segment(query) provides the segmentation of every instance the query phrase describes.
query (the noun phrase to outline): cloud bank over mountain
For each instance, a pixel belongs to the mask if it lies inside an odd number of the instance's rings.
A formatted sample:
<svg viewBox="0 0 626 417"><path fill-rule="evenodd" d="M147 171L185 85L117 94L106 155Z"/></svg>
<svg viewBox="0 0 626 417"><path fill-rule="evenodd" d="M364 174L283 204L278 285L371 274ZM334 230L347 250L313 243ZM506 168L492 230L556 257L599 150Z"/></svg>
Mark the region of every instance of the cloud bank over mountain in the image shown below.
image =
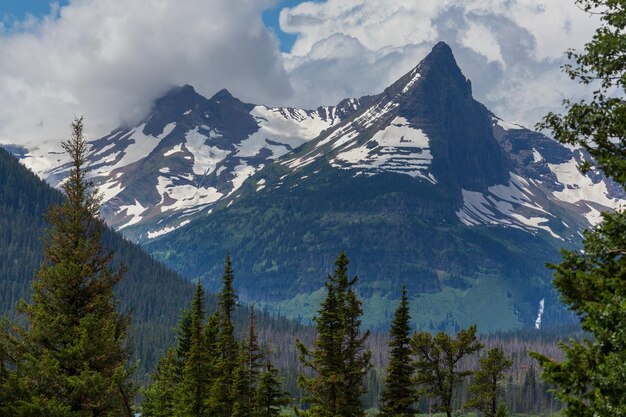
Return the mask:
<svg viewBox="0 0 626 417"><path fill-rule="evenodd" d="M581 11L572 0L470 0L461 2L454 0L424 1L389 0L329 0L325 2L307 2L282 11L280 18L281 28L288 33L297 34L297 39L290 54L285 54L285 62L296 97L308 105L322 101L332 102L347 95L357 96L378 91L412 68L439 39L451 45L462 69L472 81L477 98L507 119L516 120L531 126L547 111L559 106L562 98L580 92L580 87L559 71L567 48L581 48L591 37L598 23L597 19Z"/></svg>
<svg viewBox="0 0 626 417"><path fill-rule="evenodd" d="M85 114L90 135L100 135L121 123L132 123L143 117L150 109L151 103L174 85L191 84L204 93L210 94L225 87L237 94L258 102L281 101L293 95L275 38L264 28L260 12L271 3L264 0L186 0L182 2L170 0L75 0L41 20L30 19L23 23L23 27L4 32L0 38L0 86L0 136L18 141L34 142L67 135L72 116Z"/></svg>
<svg viewBox="0 0 626 417"><path fill-rule="evenodd" d="M340 98L376 93L420 61L439 39L450 43L464 72L472 80L476 97L502 116L531 126L548 110L558 109L561 99L581 92L580 87L559 71L565 49L582 46L596 27L598 21L577 8L571 0L470 0L466 1L336 0L305 2L281 11L280 24L282 31L298 35L292 51L281 55L277 37L262 24L261 12L277 3L272 0L189 0L182 2L171 0L72 0L69 5L55 8L45 19L28 19L16 28L0 28L0 101L0 141L33 144L65 137L72 117L85 114L90 136L99 136L119 124L135 122L147 114L153 101L173 85L192 84L205 96L225 87L244 100L272 105L315 106L334 103Z"/></svg>

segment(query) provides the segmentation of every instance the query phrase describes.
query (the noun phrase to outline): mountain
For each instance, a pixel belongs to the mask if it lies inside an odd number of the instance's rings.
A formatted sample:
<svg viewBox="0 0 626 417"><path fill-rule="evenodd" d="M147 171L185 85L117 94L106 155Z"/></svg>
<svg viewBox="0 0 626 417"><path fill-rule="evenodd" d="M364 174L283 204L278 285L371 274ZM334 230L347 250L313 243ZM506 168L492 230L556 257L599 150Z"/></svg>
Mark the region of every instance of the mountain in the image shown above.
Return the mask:
<svg viewBox="0 0 626 417"><path fill-rule="evenodd" d="M419 65L379 94L344 100L336 106L308 110L245 104L223 89L208 100L188 86L173 89L155 103L151 113L137 126L119 128L91 143L92 176L104 194L103 214L107 223L188 278L202 277L212 290L217 288L221 259L229 249L241 266L241 297L293 316L311 318L321 298L322 282L339 250L346 250L352 261L351 268L361 276L360 290L366 302L366 324L386 326L401 283L407 283L413 296L413 312L419 325L450 328L475 322L486 331L566 320L552 287L545 261L559 261L558 247L579 247L581 231L599 220L599 212L616 208L625 198L623 190L596 170L583 176L576 165L589 157L581 150L563 146L541 134L502 120L473 98L471 84L461 72L448 45L440 42ZM13 148L13 154L55 186L68 171L61 155L36 149Z"/></svg>
<svg viewBox="0 0 626 417"><path fill-rule="evenodd" d="M102 214L109 225L136 241L148 240L169 232L188 223L190 216L229 196L249 177L271 161L293 150L350 115L367 102L367 97L360 100L345 100L333 107L323 107L313 110L259 106L241 102L224 89L207 99L200 95L190 85L173 89L163 97L156 101L150 114L135 127L118 128L106 136L90 142L90 152L88 158L92 168L91 177L103 193L104 203ZM54 186L58 185L69 169L68 163L57 154L35 149L21 153L22 161Z"/></svg>
<svg viewBox="0 0 626 417"><path fill-rule="evenodd" d="M188 307L193 293L193 286L174 272L155 260L137 245L130 242L111 230L106 230L103 236L104 247L115 252L114 263L123 263L127 269L124 279L116 288L122 310L131 313L133 319L130 332L131 342L139 363L137 378L144 383L155 369L158 360L174 341L175 331L182 309ZM41 239L47 227L44 216L50 206L62 202L62 194L45 183L22 165L4 149L0 148L0 316L15 316L15 306L20 300L29 298L31 281L43 258ZM272 342L275 363L282 365L290 382L290 388L294 389L297 372L297 358L291 353L294 335L309 340L311 329L257 309L257 321L260 340ZM234 320L239 333L244 335L247 328L248 307L244 305L236 309ZM218 307L215 295L208 295L207 309L212 312Z"/></svg>
<svg viewBox="0 0 626 417"><path fill-rule="evenodd" d="M581 230L598 220L600 211L616 208L624 199L624 191L596 171L584 176L575 167L588 156L579 150L565 147L542 135L500 119L472 97L471 83L463 76L448 46L440 42L418 66L380 94L372 96L351 115L322 132L319 136L271 162L185 227L146 244L148 250L187 277L201 276L214 288L212 260L229 249L242 265L241 291L245 299L254 300L293 316L311 317L317 309L324 277L331 269L333 258L344 249L352 260L352 270L360 275L359 289L365 300L366 322L369 326L386 325L401 285L406 282L413 297L412 306L418 325L451 328L477 323L484 331L562 321L568 319L551 287L551 275L544 263L559 261L558 247L578 247Z"/></svg>

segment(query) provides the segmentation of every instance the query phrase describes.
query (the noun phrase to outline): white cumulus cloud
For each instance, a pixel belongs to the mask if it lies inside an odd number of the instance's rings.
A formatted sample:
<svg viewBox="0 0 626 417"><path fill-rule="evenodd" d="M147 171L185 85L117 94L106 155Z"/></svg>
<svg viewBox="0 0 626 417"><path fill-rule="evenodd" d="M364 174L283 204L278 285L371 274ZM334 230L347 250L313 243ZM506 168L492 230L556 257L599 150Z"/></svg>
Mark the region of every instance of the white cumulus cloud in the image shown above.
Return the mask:
<svg viewBox="0 0 626 417"><path fill-rule="evenodd" d="M475 96L495 112L506 118L533 126L547 110L559 109L562 98L581 94L581 87L568 79L559 69L564 60L564 52L569 48L580 48L590 39L598 23L597 19L583 12L570 0L363 0L328 0L324 2L306 2L282 11L280 17L281 30L298 36L292 51L284 56L294 91L294 104L306 105L331 104L346 96L357 96L379 92L418 63L438 40L442 40L450 44L462 70L473 83Z"/></svg>
<svg viewBox="0 0 626 417"><path fill-rule="evenodd" d="M30 144L67 136L72 117L84 114L90 136L100 135L125 122L134 122L145 115L153 101L174 85L191 84L203 94L210 95L225 87L240 97L261 102L279 102L292 95L276 39L266 30L261 19L261 11L272 3L266 0L72 0L70 4L54 11L51 15L41 20L29 19L19 28L0 32L0 134L7 141Z"/></svg>
<svg viewBox="0 0 626 417"><path fill-rule="evenodd" d="M39 20L31 17L16 28L0 28L0 142L35 144L67 137L72 117L84 114L90 138L99 136L124 123L132 123L145 116L153 101L175 85L190 84L207 97L224 87L246 102L307 107L334 104L344 98L377 93L413 68L440 39L450 44L463 71L473 82L475 96L501 117L531 126L547 111L558 109L562 98L581 94L581 87L559 71L566 48L579 48L590 39L598 21L578 9L571 0L345 0L307 1L280 13L280 29L298 36L291 52L281 55L275 35L262 24L262 11L276 4L278 0L71 0L69 5L54 10L50 16Z"/></svg>

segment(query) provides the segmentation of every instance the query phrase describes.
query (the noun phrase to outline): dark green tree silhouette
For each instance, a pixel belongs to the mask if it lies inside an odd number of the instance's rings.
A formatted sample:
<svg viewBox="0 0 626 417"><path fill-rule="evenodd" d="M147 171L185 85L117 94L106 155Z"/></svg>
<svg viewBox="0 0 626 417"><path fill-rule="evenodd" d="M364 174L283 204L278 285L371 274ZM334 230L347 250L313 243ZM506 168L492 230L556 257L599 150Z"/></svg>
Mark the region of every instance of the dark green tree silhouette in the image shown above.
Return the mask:
<svg viewBox="0 0 626 417"><path fill-rule="evenodd" d="M403 287L399 306L395 312L390 331L389 350L389 361L385 378L385 386L381 400L381 417L405 417L414 416L416 412L414 405L418 399L418 395L413 379L415 368L412 357L410 329L410 314L406 287Z"/></svg>
<svg viewBox="0 0 626 417"><path fill-rule="evenodd" d="M454 390L473 372L459 369L460 360L480 350L482 346L476 336L476 326L472 326L468 329L463 329L459 331L455 338L443 332L439 332L433 337L430 333L424 332L415 333L411 340L412 349L416 359L416 382L422 392L435 400L435 409L446 413L447 417L451 417L453 411L452 406Z"/></svg>
<svg viewBox="0 0 626 417"><path fill-rule="evenodd" d="M370 332L360 333L362 307L354 287L357 281L357 277L349 279L347 273L348 258L342 251L335 263L336 269L333 275L328 277L325 284L327 294L315 319L317 335L312 351L299 341L296 342L302 364L313 371L314 375L299 374L299 384L307 393L306 401L312 404L311 412L317 416L333 416L360 417L365 414L359 397L365 392L364 378L370 367L371 353L365 349L365 341Z"/></svg>

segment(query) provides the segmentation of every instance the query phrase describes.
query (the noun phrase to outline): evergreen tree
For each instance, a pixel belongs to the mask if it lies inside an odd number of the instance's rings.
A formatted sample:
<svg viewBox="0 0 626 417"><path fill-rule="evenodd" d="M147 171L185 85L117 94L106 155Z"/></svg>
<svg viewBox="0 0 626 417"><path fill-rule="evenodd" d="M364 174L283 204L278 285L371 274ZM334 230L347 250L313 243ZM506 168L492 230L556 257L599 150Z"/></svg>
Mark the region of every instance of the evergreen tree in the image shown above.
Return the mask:
<svg viewBox="0 0 626 417"><path fill-rule="evenodd" d="M230 254L226 255L224 271L222 279L222 288L219 294L219 324L218 347L220 354L218 366L219 370L219 378L214 387L213 398L217 408L216 411L219 415L228 416L232 414L232 403L231 398L232 394L233 376L239 357L239 347L234 335L234 327L232 318L233 312L237 304L237 296L234 287L234 274Z"/></svg>
<svg viewBox="0 0 626 417"><path fill-rule="evenodd" d="M611 214L603 213L601 223L584 234L583 251L562 251L563 261L558 265L552 265L555 286L561 294L562 299L580 318L581 328L593 336L588 339L560 345L566 357L561 363L535 353L543 369L542 378L552 385L554 394L564 404L563 415L570 417L609 417L626 416L626 278L626 214L623 210ZM591 41L586 44L582 52L570 50L567 54L570 61L564 68L569 77L587 85L593 85L595 90L591 99L574 103L565 99L565 115L548 114L539 127L551 129L555 138L561 142L583 146L593 157L604 173L612 177L624 187L626 183L626 68L626 8L623 0L576 0L577 5L582 9L599 17L601 23ZM592 163L582 164L582 171L592 169Z"/></svg>
<svg viewBox="0 0 626 417"><path fill-rule="evenodd" d="M180 377L175 353L174 349L169 349L166 356L160 359L156 370L152 376L152 384L144 391L145 397L142 406L142 417L171 417L175 415L175 401L177 393L178 381Z"/></svg>
<svg viewBox="0 0 626 417"><path fill-rule="evenodd" d="M260 349L258 341L258 337L256 331L256 322L254 310L254 305L251 305L249 315L247 339L245 343L246 357L246 368L248 372L248 376L249 386L247 395L251 407L253 407L255 393L260 371L263 365L263 354Z"/></svg>
<svg viewBox="0 0 626 417"><path fill-rule="evenodd" d="M469 328L460 330L455 339L443 332L439 332L433 337L430 333L424 332L415 333L411 340L412 350L417 359L415 363L416 369L416 384L430 397L435 399L435 409L446 413L448 417L452 417L452 402L455 389L462 383L464 378L472 374L472 371L463 371L459 369L459 363L463 358L480 350L482 346L476 337L476 325Z"/></svg>
<svg viewBox="0 0 626 417"><path fill-rule="evenodd" d="M192 311L188 309L184 309L181 316L177 329L176 342L177 340L176 357L181 375L184 367L186 356L190 349L192 334Z"/></svg>
<svg viewBox="0 0 626 417"><path fill-rule="evenodd" d="M405 417L414 416L416 412L414 405L418 400L418 395L413 383L413 375L416 369L413 362L410 341L410 315L406 287L403 286L400 304L395 312L390 331L389 350L389 362L385 379L385 386L381 400L382 405L381 412L381 417Z"/></svg>
<svg viewBox="0 0 626 417"><path fill-rule="evenodd" d="M264 369L260 374L259 381L256 388L255 398L256 400L254 417L277 417L280 412L280 408L289 404L290 399L287 393L283 391L280 377L277 370L272 364L269 359L269 354L266 352L266 359Z"/></svg>
<svg viewBox="0 0 626 417"><path fill-rule="evenodd" d="M248 368L248 353L246 345L242 345L240 351L241 351L238 363L234 370L232 383L231 394L232 412L231 417L250 417L253 411L250 399L250 388L253 384L250 378L250 371Z"/></svg>
<svg viewBox="0 0 626 417"><path fill-rule="evenodd" d="M68 177L61 187L66 195L63 205L51 208L48 218L51 228L44 242L44 261L32 286L32 303L23 302L20 311L24 314L28 326L12 325L12 337L19 342L19 352L11 372L11 389L16 389L22 400L2 406L13 416L132 416L131 404L135 394L135 387L130 382L133 369L128 367L129 349L125 341L130 317L118 313L113 288L123 277L123 268L115 271L110 267L112 254L104 252L101 241L104 226L99 216L100 200L91 182L87 180L86 158L87 146L83 134L83 122L81 117L72 123L72 138L61 145L71 158L72 166Z"/></svg>
<svg viewBox="0 0 626 417"><path fill-rule="evenodd" d="M365 392L364 378L370 367L371 353L365 349L365 341L370 332L360 333L362 307L354 289L357 277L349 279L347 273L348 258L342 251L335 263L336 269L333 275L328 277L325 283L327 294L315 319L317 335L312 352L300 341L296 341L300 359L304 366L313 370L315 376L299 375L299 384L309 393L305 400L312 404L312 414L322 416L331 416L360 417L365 414L359 397Z"/></svg>
<svg viewBox="0 0 626 417"><path fill-rule="evenodd" d="M506 357L501 349L497 348L489 349L486 357L480 359L479 364L479 369L475 372L473 381L470 390L472 397L465 405L469 408L474 408L478 410L486 417L495 417L499 407L499 388L499 384L506 375L507 370L512 366L512 361Z"/></svg>
<svg viewBox="0 0 626 417"><path fill-rule="evenodd" d="M202 417L210 415L210 395L213 382L211 378L213 374L211 367L212 361L206 342L204 330L205 310L205 295L202 285L197 283L191 308L191 336L189 350L186 354L182 378L176 402L177 416L184 417Z"/></svg>

